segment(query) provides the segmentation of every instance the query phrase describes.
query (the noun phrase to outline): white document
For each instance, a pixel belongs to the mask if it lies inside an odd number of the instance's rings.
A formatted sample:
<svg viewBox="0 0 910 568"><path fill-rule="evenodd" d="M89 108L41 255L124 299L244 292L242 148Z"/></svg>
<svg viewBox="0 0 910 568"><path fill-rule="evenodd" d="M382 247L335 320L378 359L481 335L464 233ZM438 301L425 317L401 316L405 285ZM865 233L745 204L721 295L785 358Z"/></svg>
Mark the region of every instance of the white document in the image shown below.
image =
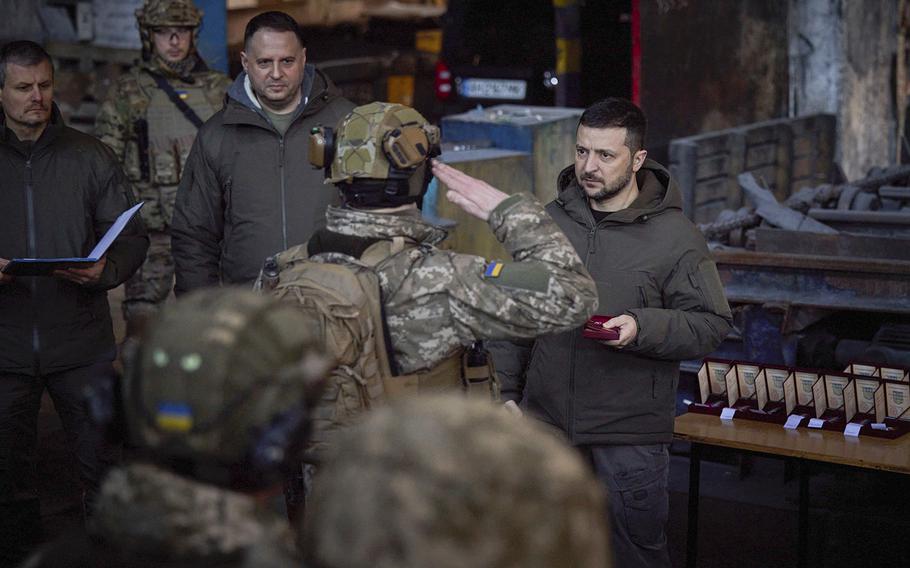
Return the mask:
<svg viewBox="0 0 910 568"><path fill-rule="evenodd" d="M804 417L800 415L790 415L784 425L784 429L796 429L801 423Z"/></svg>

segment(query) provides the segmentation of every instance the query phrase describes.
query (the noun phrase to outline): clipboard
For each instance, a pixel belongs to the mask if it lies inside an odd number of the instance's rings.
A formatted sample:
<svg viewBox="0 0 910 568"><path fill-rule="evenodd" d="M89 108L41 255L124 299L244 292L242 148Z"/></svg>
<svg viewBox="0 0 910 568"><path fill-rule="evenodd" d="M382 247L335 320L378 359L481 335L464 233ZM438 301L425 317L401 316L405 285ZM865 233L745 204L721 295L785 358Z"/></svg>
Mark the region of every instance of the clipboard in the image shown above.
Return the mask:
<svg viewBox="0 0 910 568"><path fill-rule="evenodd" d="M140 202L120 215L90 253L88 257L52 258L14 258L2 269L2 273L14 276L50 276L53 271L68 268L85 268L97 262L107 251L110 246L130 221L144 204L144 202Z"/></svg>

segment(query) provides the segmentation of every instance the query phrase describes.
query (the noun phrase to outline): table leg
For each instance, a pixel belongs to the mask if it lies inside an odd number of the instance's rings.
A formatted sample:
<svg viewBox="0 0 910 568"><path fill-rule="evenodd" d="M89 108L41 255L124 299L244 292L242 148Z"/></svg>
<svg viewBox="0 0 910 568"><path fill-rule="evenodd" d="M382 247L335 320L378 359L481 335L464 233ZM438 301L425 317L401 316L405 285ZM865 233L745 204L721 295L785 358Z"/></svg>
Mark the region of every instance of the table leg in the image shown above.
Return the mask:
<svg viewBox="0 0 910 568"><path fill-rule="evenodd" d="M700 479L700 458L701 448L700 444L692 442L690 448L689 488L688 503L687 541L686 556L686 564L687 568L695 568L697 561L698 529L698 514Z"/></svg>
<svg viewBox="0 0 910 568"><path fill-rule="evenodd" d="M807 460L799 460L799 502L798 525L798 568L806 568L808 565L808 536L809 498L809 476L810 462Z"/></svg>

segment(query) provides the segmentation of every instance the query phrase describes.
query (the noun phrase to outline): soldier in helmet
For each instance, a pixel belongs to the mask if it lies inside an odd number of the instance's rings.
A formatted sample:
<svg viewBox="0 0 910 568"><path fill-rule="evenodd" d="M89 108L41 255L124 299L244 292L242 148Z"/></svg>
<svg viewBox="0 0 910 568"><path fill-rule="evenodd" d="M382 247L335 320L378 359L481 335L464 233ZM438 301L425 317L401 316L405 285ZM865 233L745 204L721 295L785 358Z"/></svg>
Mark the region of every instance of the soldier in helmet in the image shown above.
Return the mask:
<svg viewBox="0 0 910 568"><path fill-rule="evenodd" d="M142 45L142 60L114 84L96 119L96 134L115 151L141 200L147 202L141 212L150 234L151 243L146 262L127 284L123 308L129 335L134 335L167 297L173 285L174 267L171 255L169 230L178 186L188 155L200 125L222 107L224 95L230 84L229 77L208 68L197 52L198 31L202 21L202 12L189 0L146 0L136 14Z"/></svg>
<svg viewBox="0 0 910 568"><path fill-rule="evenodd" d="M596 306L596 287L569 242L530 194L509 195L440 163L429 163L439 150L439 130L413 109L402 105L378 102L355 108L333 127L314 128L310 142L310 162L325 169L326 183L336 185L343 205L326 208L326 225L306 243L280 253L266 262L259 284L293 303L309 315L338 364L328 378L308 456L317 462L338 433L360 419L362 412L385 399L434 391L464 391L496 398L495 384L487 388L472 372L487 365L483 360L474 365L465 349L481 338L520 338L572 328L585 321ZM449 187L449 199L485 221L514 259L507 263L435 248L446 236L446 231L421 218L419 207L433 173ZM352 273L362 283L364 265L370 267L371 280L361 287L350 285Z"/></svg>
<svg viewBox="0 0 910 568"><path fill-rule="evenodd" d="M303 547L311 565L332 568L599 568L609 567L609 535L603 513L604 499L597 482L580 457L545 426L512 415L483 402L449 396L406 400L370 413L364 422L345 432L315 480L304 531Z"/></svg>
<svg viewBox="0 0 910 568"><path fill-rule="evenodd" d="M273 511L267 501L280 492L286 470L298 462L308 430L311 404L321 387L328 360L317 351L301 315L275 300L247 291L228 289L195 292L166 307L150 325L138 350L125 356L127 368L120 391L123 411L118 421L140 453L133 463L111 471L104 481L87 534L61 540L43 549L27 566L300 566L293 533L285 518Z"/></svg>
<svg viewBox="0 0 910 568"><path fill-rule="evenodd" d="M327 227L317 232L306 245L309 256L338 252L357 258L370 246L382 240L404 242L403 250L376 264L394 366L403 374L434 367L446 359L459 354L464 346L480 338L528 337L569 328L585 321L596 306L596 287L569 242L533 197L523 193L510 196L485 183L432 159L439 151L439 130L413 109L402 105L378 102L355 108L333 128L316 129L310 146L312 163L326 168L326 183L336 185L344 206L326 208ZM512 255L514 263L505 263L433 248L447 236L445 231L421 218L419 207L433 173L449 188L448 198L474 216L488 222L492 232Z"/></svg>

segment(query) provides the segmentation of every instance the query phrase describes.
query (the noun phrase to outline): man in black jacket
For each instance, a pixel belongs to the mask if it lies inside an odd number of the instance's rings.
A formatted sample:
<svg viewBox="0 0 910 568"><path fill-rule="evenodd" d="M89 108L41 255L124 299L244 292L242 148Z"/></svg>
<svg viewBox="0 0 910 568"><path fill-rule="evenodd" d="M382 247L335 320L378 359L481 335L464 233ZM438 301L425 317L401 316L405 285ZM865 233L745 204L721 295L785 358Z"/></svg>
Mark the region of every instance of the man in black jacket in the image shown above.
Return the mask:
<svg viewBox="0 0 910 568"><path fill-rule="evenodd" d="M301 28L284 12L266 12L251 19L247 25L241 59L244 69L228 90L226 106L203 125L195 141L178 190L172 228L172 247L176 276L175 291L178 295L197 288L227 284L253 284L266 257L306 241L314 231L324 225L325 206L337 202L337 196L323 187L323 172L310 166L306 158L310 130L317 125L334 125L354 107L325 76L307 61Z"/></svg>
<svg viewBox="0 0 910 568"><path fill-rule="evenodd" d="M665 168L648 158L643 146L647 121L639 107L624 99L606 99L585 110L577 130L575 163L559 175L559 195L546 209L570 239L598 286L599 314L613 316L602 326L619 330L618 339L603 342L584 338L580 329L538 338L532 347L491 343L504 399L516 401L535 416L564 430L570 441L585 453L608 491L616 567L670 566L665 529L668 512L668 445L671 440L680 360L700 358L714 350L728 333L732 319L715 266L702 236L681 211L681 193Z"/></svg>
<svg viewBox="0 0 910 568"><path fill-rule="evenodd" d="M81 391L96 377L109 373L116 351L106 291L125 281L142 263L149 243L141 222L131 222L99 261L87 268L59 270L49 276L15 277L0 273L0 533L10 546L0 547L0 562L16 558L40 533L35 464L37 419L43 390L48 389L76 455L87 504L91 501L110 454L86 422ZM47 52L30 41L15 41L0 49L0 209L5 213L0 228L0 269L15 257L85 257L121 213L135 202L130 187L110 149L98 140L65 126L53 99L53 67Z"/></svg>

